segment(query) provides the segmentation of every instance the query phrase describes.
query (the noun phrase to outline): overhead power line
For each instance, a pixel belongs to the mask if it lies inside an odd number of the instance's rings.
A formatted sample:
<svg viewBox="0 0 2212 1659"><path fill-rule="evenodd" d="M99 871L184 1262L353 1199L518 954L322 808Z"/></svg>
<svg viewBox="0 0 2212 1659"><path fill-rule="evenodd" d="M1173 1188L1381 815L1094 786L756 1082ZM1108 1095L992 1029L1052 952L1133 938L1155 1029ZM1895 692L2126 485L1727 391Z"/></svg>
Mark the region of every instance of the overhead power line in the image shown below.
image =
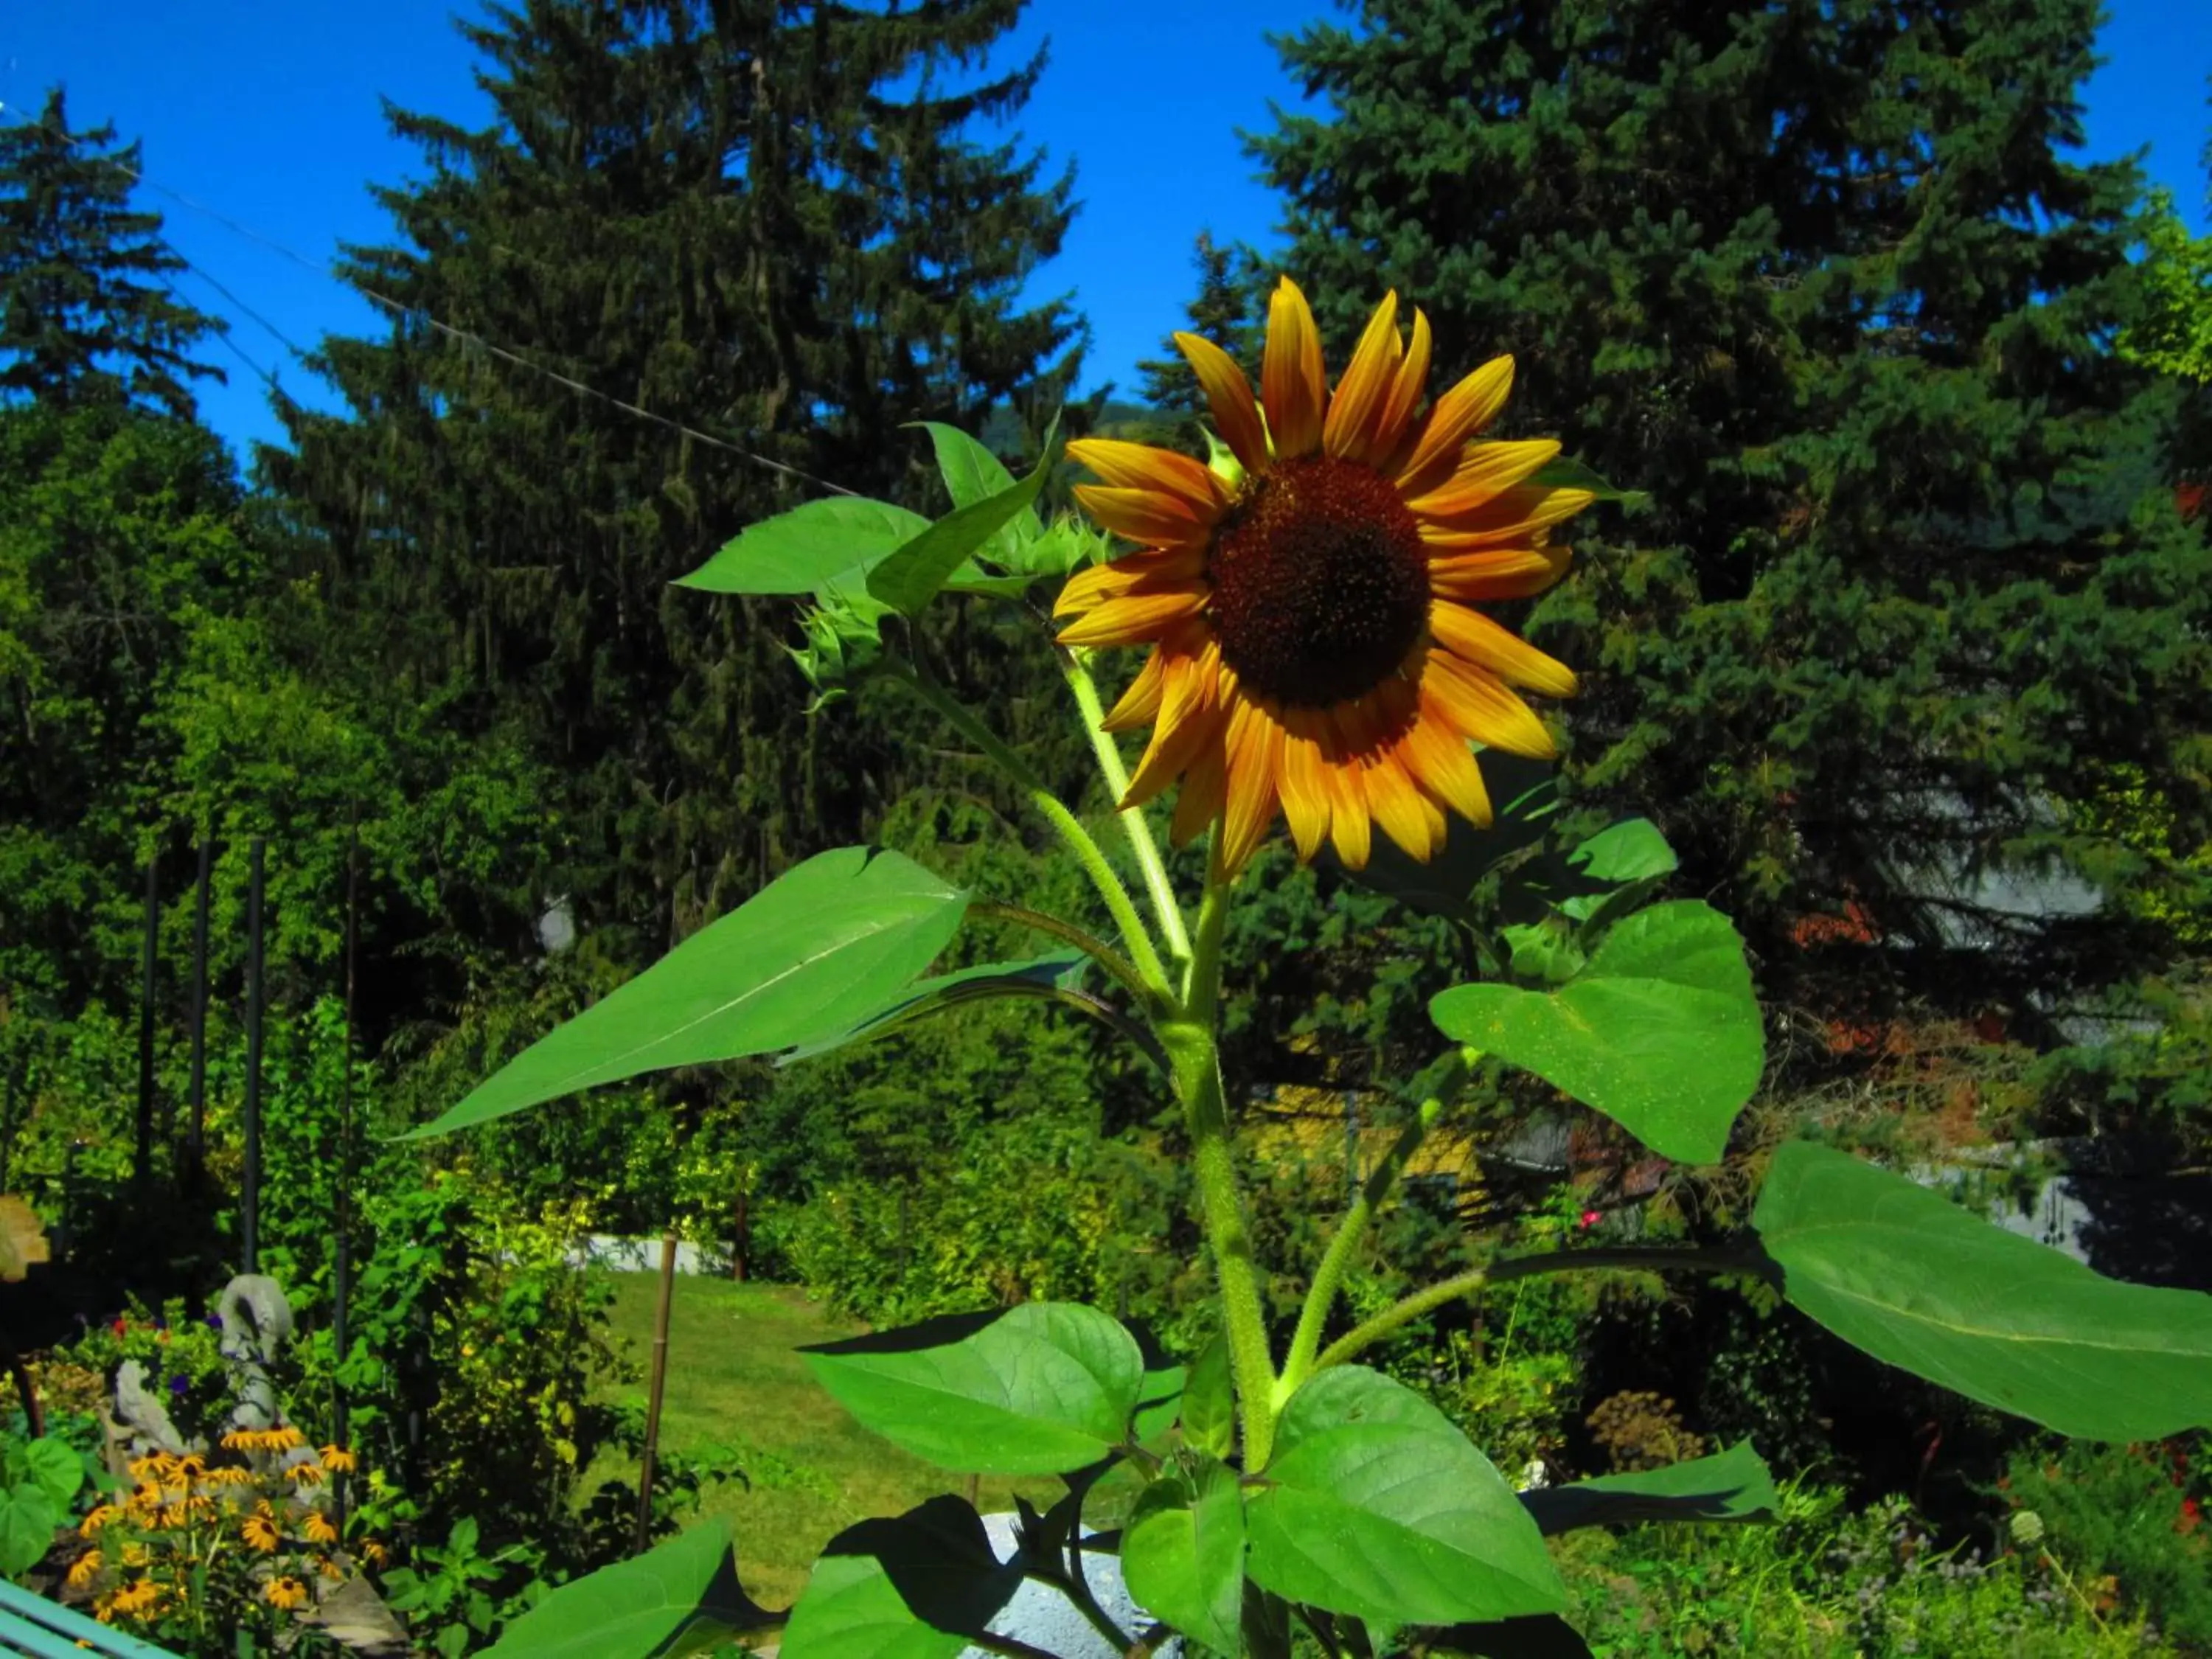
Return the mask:
<svg viewBox="0 0 2212 1659"><path fill-rule="evenodd" d="M267 235L121 161L108 158L134 180L243 238L258 244L325 280L343 284L398 318L417 321L436 332L561 386L578 395L833 494L854 496L857 492L602 390L490 340L476 331L447 322L422 307L404 302L359 282L348 282L324 263L319 263L277 239ZM186 259L187 267L279 340L296 357L306 362L307 354L207 273ZM0 100L0 116L10 117L4 126L52 129L40 117L15 118L13 106ZM256 372L274 386L274 377L256 367Z"/></svg>

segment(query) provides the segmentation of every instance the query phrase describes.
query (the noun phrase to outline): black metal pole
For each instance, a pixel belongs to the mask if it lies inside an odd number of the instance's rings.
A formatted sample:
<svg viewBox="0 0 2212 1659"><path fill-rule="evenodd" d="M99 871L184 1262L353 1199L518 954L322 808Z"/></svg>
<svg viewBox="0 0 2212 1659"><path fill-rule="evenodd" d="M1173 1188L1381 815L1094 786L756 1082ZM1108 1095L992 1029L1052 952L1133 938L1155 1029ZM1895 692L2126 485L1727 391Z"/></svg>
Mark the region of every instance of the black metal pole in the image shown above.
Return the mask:
<svg viewBox="0 0 2212 1659"><path fill-rule="evenodd" d="M193 987L191 1021L191 1071L189 1100L190 1119L187 1137L187 1170L196 1185L204 1170L208 980L207 971L213 845L211 837L204 836L199 842L193 949Z"/></svg>
<svg viewBox="0 0 2212 1659"><path fill-rule="evenodd" d="M143 1189L152 1178L155 1108L155 1003L160 898L158 860L150 857L147 865L142 963L142 990L138 1037L138 1076L133 1184Z"/></svg>
<svg viewBox="0 0 2212 1659"><path fill-rule="evenodd" d="M342 1075L336 1186L332 1334L337 1360L342 1366L348 1354L349 1330L350 1188L354 1178L353 1095L352 1066L356 1013L359 809L353 810L347 862L345 912L344 1018L342 1047ZM349 1444L349 1401L343 1383L333 1389L334 1437L340 1446ZM333 1482L337 1524L342 1531L346 1519L349 1496L347 1478L341 1473Z"/></svg>
<svg viewBox="0 0 2212 1659"><path fill-rule="evenodd" d="M241 1197L241 1255L243 1272L258 1273L258 1231L261 1161L260 1097L264 1000L264 839L257 836L251 842L248 927L246 1060L243 1115L244 1162Z"/></svg>

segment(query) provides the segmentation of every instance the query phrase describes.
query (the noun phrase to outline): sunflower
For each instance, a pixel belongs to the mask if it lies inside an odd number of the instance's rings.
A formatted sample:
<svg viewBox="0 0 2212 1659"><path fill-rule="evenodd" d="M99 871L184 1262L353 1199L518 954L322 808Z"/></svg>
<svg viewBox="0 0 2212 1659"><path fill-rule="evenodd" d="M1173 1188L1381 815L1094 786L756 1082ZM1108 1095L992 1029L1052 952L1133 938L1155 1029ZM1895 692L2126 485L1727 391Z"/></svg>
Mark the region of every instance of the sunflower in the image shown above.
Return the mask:
<svg viewBox="0 0 2212 1659"><path fill-rule="evenodd" d="M1589 490L1544 484L1537 475L1559 452L1554 441L1473 441L1501 410L1512 380L1510 357L1486 363L1419 414L1432 352L1431 330L1419 311L1401 342L1395 292L1375 311L1333 396L1326 392L1319 337L1304 296L1286 276L1272 298L1259 398L1229 355L1198 336L1176 333L1232 460L1209 466L1173 453L1120 441L1078 440L1068 453L1103 482L1077 487L1077 498L1099 523L1140 550L1072 577L1055 606L1065 647L1150 646L1144 668L1104 722L1114 732L1153 723L1152 738L1121 805L1137 805L1182 778L1173 830L1181 841L1221 819L1223 868L1240 869L1281 811L1304 861L1328 841L1347 867L1365 866L1374 824L1422 862L1443 847L1448 811L1486 826L1492 806L1468 740L1542 759L1554 753L1550 737L1516 689L1564 697L1575 690L1574 674L1474 608L1541 592L1565 574L1570 550L1550 544L1552 529L1595 499Z"/></svg>

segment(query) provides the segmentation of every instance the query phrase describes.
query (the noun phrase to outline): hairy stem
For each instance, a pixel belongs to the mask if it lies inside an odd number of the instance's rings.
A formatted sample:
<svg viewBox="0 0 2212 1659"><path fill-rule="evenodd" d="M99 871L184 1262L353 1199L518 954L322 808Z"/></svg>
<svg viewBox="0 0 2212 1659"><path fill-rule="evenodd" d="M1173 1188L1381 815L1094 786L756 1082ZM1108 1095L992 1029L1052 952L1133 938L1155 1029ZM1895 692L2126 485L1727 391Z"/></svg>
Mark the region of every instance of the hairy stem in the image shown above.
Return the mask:
<svg viewBox="0 0 2212 1659"><path fill-rule="evenodd" d="M1771 1273L1771 1264L1753 1249L1679 1247L1631 1248L1563 1251L1511 1258L1462 1273L1418 1291L1360 1325L1322 1352L1314 1366L1316 1370L1343 1362L1417 1317L1489 1286L1548 1273L1583 1271L1689 1271L1712 1273Z"/></svg>
<svg viewBox="0 0 2212 1659"><path fill-rule="evenodd" d="M1221 868L1218 835L1214 839L1182 1014L1160 1026L1160 1037L1174 1061L1176 1092L1185 1109L1206 1231L1218 1275L1232 1375L1238 1399L1246 1469L1264 1467L1272 1447L1275 1382L1253 1255L1235 1173L1217 1047L1220 961L1231 883Z"/></svg>
<svg viewBox="0 0 2212 1659"><path fill-rule="evenodd" d="M1129 951L1139 975L1160 997L1168 995L1168 979L1153 942L1121 878L1078 817L1008 745L937 683L917 653L903 677L929 704L1001 768L1068 845L1103 900Z"/></svg>
<svg viewBox="0 0 2212 1659"><path fill-rule="evenodd" d="M1000 921L1061 940L1091 957L1106 973L1137 997L1149 1002L1154 994L1132 962L1088 931L1062 919L1022 906L994 901L977 899L970 902L968 915L977 919Z"/></svg>
<svg viewBox="0 0 2212 1659"><path fill-rule="evenodd" d="M1118 808L1118 814L1144 878L1170 958L1187 963L1193 951L1182 910L1169 879L1163 858L1141 807ZM1104 731L1103 706L1097 688L1081 655L1064 648L1060 652L1065 678L1076 700L1091 746L1109 793L1118 805L1128 788L1130 777L1111 734Z"/></svg>

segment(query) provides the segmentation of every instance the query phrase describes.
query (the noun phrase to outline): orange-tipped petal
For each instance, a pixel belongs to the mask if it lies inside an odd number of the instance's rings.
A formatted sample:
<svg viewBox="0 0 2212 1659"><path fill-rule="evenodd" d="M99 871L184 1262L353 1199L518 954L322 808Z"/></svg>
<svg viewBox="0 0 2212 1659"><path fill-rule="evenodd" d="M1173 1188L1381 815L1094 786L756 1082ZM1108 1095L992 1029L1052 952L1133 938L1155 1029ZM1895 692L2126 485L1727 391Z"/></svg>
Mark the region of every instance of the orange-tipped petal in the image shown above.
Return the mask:
<svg viewBox="0 0 2212 1659"><path fill-rule="evenodd" d="M1514 374L1513 358L1502 356L1479 368L1437 399L1395 480L1403 495L1411 500L1437 487L1455 471L1464 443L1495 419L1509 395Z"/></svg>
<svg viewBox="0 0 2212 1659"><path fill-rule="evenodd" d="M1535 547L1480 550L1433 557L1428 565L1431 594L1462 602L1494 601L1528 598L1549 590L1565 574L1571 561L1571 548Z"/></svg>
<svg viewBox="0 0 2212 1659"><path fill-rule="evenodd" d="M1056 641L1066 647L1091 647L1155 643L1179 624L1201 613L1207 600L1205 592L1194 587L1176 587L1158 592L1137 592L1104 601L1061 630Z"/></svg>
<svg viewBox="0 0 2212 1659"><path fill-rule="evenodd" d="M1173 586L1194 586L1203 568L1202 553L1189 549L1172 551L1143 550L1104 563L1089 566L1069 577L1054 602L1054 617L1079 614L1136 591L1158 592Z"/></svg>
<svg viewBox="0 0 2212 1659"><path fill-rule="evenodd" d="M1226 720L1225 711L1210 701L1194 708L1183 719L1170 720L1164 713L1130 783L1117 806L1123 811L1152 799L1187 769L1208 744L1218 744Z"/></svg>
<svg viewBox="0 0 2212 1659"><path fill-rule="evenodd" d="M1066 449L1069 459L1093 471L1106 485L1163 492L1188 502L1203 517L1218 513L1229 499L1222 481L1201 463L1179 453L1148 446L1112 440L1083 439L1071 441Z"/></svg>
<svg viewBox="0 0 2212 1659"><path fill-rule="evenodd" d="M1178 331L1171 337L1193 370L1206 398L1217 430L1239 461L1250 472L1264 469L1268 460L1267 439L1249 380L1242 368L1219 347L1195 334Z"/></svg>
<svg viewBox="0 0 2212 1659"><path fill-rule="evenodd" d="M1169 550L1202 549L1209 538L1213 520L1210 510L1203 512L1181 497L1154 489L1079 484L1073 491L1076 500L1103 528L1142 545Z"/></svg>
<svg viewBox="0 0 2212 1659"><path fill-rule="evenodd" d="M1321 343L1311 311L1300 289L1285 275L1271 298L1261 392L1275 459L1283 460L1313 453L1320 446L1326 392Z"/></svg>
<svg viewBox="0 0 2212 1659"><path fill-rule="evenodd" d="M1589 490L1523 483L1469 511L1448 517L1423 517L1420 525L1421 538L1428 546L1449 550L1465 550L1534 542L1547 529L1589 507L1596 498Z"/></svg>
<svg viewBox="0 0 2212 1659"><path fill-rule="evenodd" d="M1136 728L1152 720L1161 706L1170 649L1164 643L1147 654L1140 672L1101 721L1102 729L1111 733Z"/></svg>
<svg viewBox="0 0 2212 1659"><path fill-rule="evenodd" d="M1442 717L1449 719L1459 732L1488 746L1535 759L1547 760L1555 757L1557 747L1539 717L1493 673L1442 650L1428 653L1423 674L1424 701L1432 699Z"/></svg>
<svg viewBox="0 0 2212 1659"><path fill-rule="evenodd" d="M1402 352L1396 325L1397 295L1389 290L1374 312L1328 404L1322 436L1322 447L1329 455L1364 462L1369 459L1378 416L1384 406L1395 383L1395 374Z"/></svg>
<svg viewBox="0 0 2212 1659"><path fill-rule="evenodd" d="M1463 659L1491 671L1507 684L1526 687L1550 696L1572 696L1577 685L1573 672L1484 616L1448 600L1431 601L1429 628L1436 641Z"/></svg>
<svg viewBox="0 0 2212 1659"><path fill-rule="evenodd" d="M1376 420L1368 458L1370 464L1382 467L1387 459L1397 453L1406 440L1415 411L1425 392L1432 350L1432 335L1425 313L1416 307L1410 341L1397 368L1390 392Z"/></svg>
<svg viewBox="0 0 2212 1659"><path fill-rule="evenodd" d="M1475 443L1465 447L1455 472L1442 486L1406 503L1412 512L1425 518L1441 519L1468 514L1486 506L1521 483L1557 456L1562 446L1554 439L1521 441Z"/></svg>
<svg viewBox="0 0 2212 1659"><path fill-rule="evenodd" d="M1276 778L1281 758L1282 727L1270 714L1251 701L1240 699L1235 708L1226 732L1227 796L1222 834L1222 861L1224 871L1233 874L1243 867L1264 837L1275 816L1279 798Z"/></svg>
<svg viewBox="0 0 2212 1659"><path fill-rule="evenodd" d="M1395 753L1398 759L1426 793L1477 827L1486 827L1493 821L1491 802L1476 761L1449 717L1431 696L1424 696L1421 716L1400 739Z"/></svg>

